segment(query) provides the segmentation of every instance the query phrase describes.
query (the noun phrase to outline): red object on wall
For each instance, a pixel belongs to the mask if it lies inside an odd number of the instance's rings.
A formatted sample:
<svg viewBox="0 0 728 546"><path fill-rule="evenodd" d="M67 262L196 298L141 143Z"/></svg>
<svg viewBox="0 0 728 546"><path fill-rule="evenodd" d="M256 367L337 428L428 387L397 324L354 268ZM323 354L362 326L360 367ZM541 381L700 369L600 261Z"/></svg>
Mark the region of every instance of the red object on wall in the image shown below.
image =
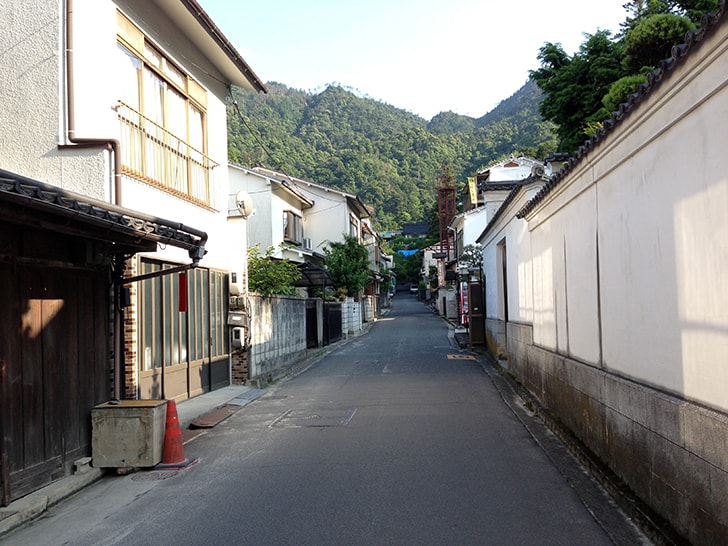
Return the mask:
<svg viewBox="0 0 728 546"><path fill-rule="evenodd" d="M187 312L187 275L186 271L179 273L179 312Z"/></svg>

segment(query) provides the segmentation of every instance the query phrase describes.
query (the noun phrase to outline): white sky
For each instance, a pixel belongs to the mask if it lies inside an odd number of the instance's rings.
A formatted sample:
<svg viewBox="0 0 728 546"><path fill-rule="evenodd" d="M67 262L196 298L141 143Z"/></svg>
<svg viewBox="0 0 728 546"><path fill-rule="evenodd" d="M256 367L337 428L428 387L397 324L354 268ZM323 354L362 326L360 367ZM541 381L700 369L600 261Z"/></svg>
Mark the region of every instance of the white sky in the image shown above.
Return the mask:
<svg viewBox="0 0 728 546"><path fill-rule="evenodd" d="M518 2L495 0L263 0L242 2L238 0L198 0L263 82L275 81L293 88L316 92L333 83L356 89L358 93L415 113L428 120L441 111L451 111L476 118L481 117L520 88L528 79L528 71L539 68L538 50L546 42L561 43L568 54L573 54L584 40L583 33L593 34L597 29L607 29L616 33L626 17L623 0L524 0Z"/></svg>

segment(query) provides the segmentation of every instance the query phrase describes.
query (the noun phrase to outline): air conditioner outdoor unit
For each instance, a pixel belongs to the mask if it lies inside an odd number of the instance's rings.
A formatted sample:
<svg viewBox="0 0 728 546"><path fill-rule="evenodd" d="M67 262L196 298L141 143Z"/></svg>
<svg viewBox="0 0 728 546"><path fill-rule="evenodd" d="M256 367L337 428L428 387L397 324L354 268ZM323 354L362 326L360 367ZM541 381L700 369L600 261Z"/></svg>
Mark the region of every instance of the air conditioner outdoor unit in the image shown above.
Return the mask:
<svg viewBox="0 0 728 546"><path fill-rule="evenodd" d="M304 238L303 241L303 246L304 250L311 250L312 248L311 239L309 238Z"/></svg>

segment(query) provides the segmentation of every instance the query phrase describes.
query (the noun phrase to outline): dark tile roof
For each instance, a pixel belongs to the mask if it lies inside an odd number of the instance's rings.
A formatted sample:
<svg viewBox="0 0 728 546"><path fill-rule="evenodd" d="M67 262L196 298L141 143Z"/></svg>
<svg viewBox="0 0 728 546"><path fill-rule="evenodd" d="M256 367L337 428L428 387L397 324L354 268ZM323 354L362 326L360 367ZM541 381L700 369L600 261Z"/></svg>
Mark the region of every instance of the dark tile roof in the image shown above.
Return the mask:
<svg viewBox="0 0 728 546"><path fill-rule="evenodd" d="M93 238L122 243L127 250L137 251L155 249L157 243L167 244L188 250L192 259L196 262L204 255L207 234L179 223L155 217L100 201L0 169L0 204L4 208L3 219L12 221L14 215L27 221L32 221L33 225L45 224L47 229L65 230L71 234L86 233Z"/></svg>
<svg viewBox="0 0 728 546"><path fill-rule="evenodd" d="M583 160L589 151L625 119L630 112L650 93L668 77L670 72L680 63L684 62L689 53L702 42L708 34L725 21L726 0L720 0L717 12L704 15L701 21L701 25L698 29L687 32L684 43L674 46L671 51L671 56L661 61L658 69L648 74L648 81L640 85L637 91L630 96L628 101L619 105L618 110L612 113L610 117L606 119L596 133L584 142L558 173L553 176L544 186L517 214L517 218L523 218L537 206L555 187L559 185L568 174L579 162Z"/></svg>
<svg viewBox="0 0 728 546"><path fill-rule="evenodd" d="M478 182L478 189L483 192L492 191L507 191L511 190L515 187L519 186L524 180L513 180L514 181L482 182Z"/></svg>
<svg viewBox="0 0 728 546"><path fill-rule="evenodd" d="M429 223L411 223L407 224L404 224L402 228L402 234L407 235L426 234L429 228Z"/></svg>

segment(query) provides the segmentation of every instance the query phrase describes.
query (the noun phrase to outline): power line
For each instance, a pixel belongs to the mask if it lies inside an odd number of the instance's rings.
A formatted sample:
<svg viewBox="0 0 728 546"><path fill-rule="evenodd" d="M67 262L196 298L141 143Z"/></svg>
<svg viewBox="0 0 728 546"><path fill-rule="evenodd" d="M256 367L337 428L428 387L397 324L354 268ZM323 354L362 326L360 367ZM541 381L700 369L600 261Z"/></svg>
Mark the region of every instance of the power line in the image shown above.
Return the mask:
<svg viewBox="0 0 728 546"><path fill-rule="evenodd" d="M254 131L248 123L246 119L240 111L238 103L233 94L231 86L228 86L228 92L232 101L232 104L239 118L268 158L275 166L277 170L282 170L280 164L259 137L256 131Z"/></svg>

